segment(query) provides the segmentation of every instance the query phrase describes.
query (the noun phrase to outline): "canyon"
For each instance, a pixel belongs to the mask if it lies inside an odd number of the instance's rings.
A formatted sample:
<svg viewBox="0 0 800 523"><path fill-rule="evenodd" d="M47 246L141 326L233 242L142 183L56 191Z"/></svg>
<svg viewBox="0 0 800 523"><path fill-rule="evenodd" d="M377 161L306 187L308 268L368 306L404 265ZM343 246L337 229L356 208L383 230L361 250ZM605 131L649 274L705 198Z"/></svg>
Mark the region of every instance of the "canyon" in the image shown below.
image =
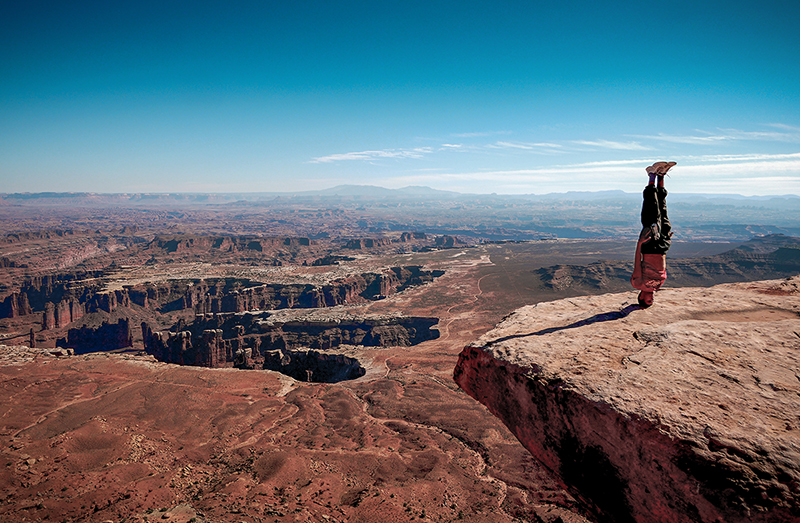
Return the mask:
<svg viewBox="0 0 800 523"><path fill-rule="evenodd" d="M287 373L296 379L312 382L330 382L333 378L324 376L341 374L350 380L365 374L357 359L338 354L326 362L325 355L341 347L351 347L351 351L358 351L358 347L409 347L438 337L438 331L434 327L439 321L435 318L383 316L358 317L340 310L334 310L314 315L306 312L290 311L267 312L257 311L238 314L199 314L191 324L180 322L167 331L155 333L146 322L142 324L144 350L162 362L216 368L230 367L245 368L265 368ZM340 372L339 367L354 368L353 372ZM303 360L309 364L308 368L303 367Z"/></svg>
<svg viewBox="0 0 800 523"><path fill-rule="evenodd" d="M573 316L526 319L539 338L641 318L655 328L659 311L681 309L669 292L717 293L716 284L793 277L800 271L792 210L781 200L742 208L741 216L768 216L779 225L704 224L687 217L714 204L677 203L673 219L682 226L670 252L667 285L651 311L634 311L636 294L628 284L636 217L609 200L404 197L325 196L199 197L184 195L77 195L0 198L0 403L0 518L13 520L245 522L282 521L445 521L565 523L600 523L615 517L638 519L647 501L633 495L642 488L599 442L562 438L560 456L572 456L571 467L544 457L500 411L493 413L462 390L452 379L465 347L479 347L527 306L558 303L575 309ZM701 498L759 515L793 503L781 488L786 454L753 473L776 478L776 484L763 479L765 501L759 505L728 485L707 480L704 457L761 456L753 447L729 445L731 434L709 417L710 439L694 435L709 451L679 462L684 474L705 477ZM705 322L740 324L742 311L721 309ZM642 326L634 340L651 348L665 341ZM758 374L765 386L790 387L783 378ZM780 284L771 283L755 296L783 296ZM720 457L713 473L739 470ZM645 457L645 433L630 431ZM612 302L574 306L613 295ZM676 329L670 339L681 340L685 330ZM705 514L709 505L692 501ZM608 424L597 414L598 428Z"/></svg>

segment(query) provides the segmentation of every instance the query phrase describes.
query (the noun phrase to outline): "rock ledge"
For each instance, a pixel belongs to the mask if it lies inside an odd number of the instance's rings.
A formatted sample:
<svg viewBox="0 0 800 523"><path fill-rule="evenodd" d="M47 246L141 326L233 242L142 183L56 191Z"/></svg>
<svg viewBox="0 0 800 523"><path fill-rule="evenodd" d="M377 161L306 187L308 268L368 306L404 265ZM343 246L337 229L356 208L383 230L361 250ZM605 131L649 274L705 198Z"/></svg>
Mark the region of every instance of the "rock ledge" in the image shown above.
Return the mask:
<svg viewBox="0 0 800 523"><path fill-rule="evenodd" d="M534 456L559 474L566 485L595 507L598 519L620 522L749 522L800 521L800 278L659 291L653 308L639 310L634 292L568 299L523 307L462 352L453 376L460 387L501 419Z"/></svg>

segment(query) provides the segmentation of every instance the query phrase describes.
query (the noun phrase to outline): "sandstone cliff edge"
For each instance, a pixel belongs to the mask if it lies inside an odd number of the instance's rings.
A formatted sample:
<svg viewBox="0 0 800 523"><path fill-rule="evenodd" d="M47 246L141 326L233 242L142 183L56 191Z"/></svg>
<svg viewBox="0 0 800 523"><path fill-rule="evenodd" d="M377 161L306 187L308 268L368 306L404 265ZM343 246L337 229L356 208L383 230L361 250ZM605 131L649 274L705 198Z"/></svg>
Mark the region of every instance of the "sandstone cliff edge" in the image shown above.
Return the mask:
<svg viewBox="0 0 800 523"><path fill-rule="evenodd" d="M710 288L664 289L657 294L656 305L643 311L636 305L635 292L567 299L523 307L462 352L453 376L460 387L500 418L535 457L560 475L565 484L595 507L599 521L634 522L751 522L800 521L800 275L789 279L721 285Z"/></svg>

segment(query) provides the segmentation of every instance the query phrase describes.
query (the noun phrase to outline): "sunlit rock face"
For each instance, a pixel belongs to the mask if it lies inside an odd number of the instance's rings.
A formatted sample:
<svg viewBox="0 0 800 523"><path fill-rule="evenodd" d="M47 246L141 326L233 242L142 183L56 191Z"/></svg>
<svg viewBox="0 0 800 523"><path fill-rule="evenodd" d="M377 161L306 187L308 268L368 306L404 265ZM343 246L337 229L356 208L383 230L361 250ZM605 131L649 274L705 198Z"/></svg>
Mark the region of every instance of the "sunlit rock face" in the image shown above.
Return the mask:
<svg viewBox="0 0 800 523"><path fill-rule="evenodd" d="M197 314L291 308L324 308L350 303L362 303L381 299L411 287L430 283L444 272L426 270L418 266L396 266L377 272L366 272L317 284L283 283L264 283L243 278L178 279L124 286L113 290L106 289L110 275L100 271L81 271L28 278L21 287L20 291L11 293L0 301L0 318L12 318L42 312L42 329L46 330L63 327L91 312L111 312L134 305L162 312L193 309Z"/></svg>
<svg viewBox="0 0 800 523"><path fill-rule="evenodd" d="M800 276L789 279L659 291L653 308L639 309L635 292L560 300L521 308L461 353L454 375L459 386L500 418L535 457L559 474L566 485L592 504L599 520L622 522L763 522L800 521Z"/></svg>

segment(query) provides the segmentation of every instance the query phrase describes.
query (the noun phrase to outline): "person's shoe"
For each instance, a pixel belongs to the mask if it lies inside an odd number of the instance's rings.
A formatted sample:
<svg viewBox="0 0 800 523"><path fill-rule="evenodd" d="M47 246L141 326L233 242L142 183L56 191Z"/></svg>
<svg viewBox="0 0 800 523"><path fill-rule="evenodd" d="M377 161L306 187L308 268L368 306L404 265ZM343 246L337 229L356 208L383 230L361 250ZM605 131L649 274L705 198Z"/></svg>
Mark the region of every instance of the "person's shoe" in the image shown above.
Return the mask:
<svg viewBox="0 0 800 523"><path fill-rule="evenodd" d="M672 167L676 165L676 162L658 162L659 167L656 173L659 176L667 175L667 173Z"/></svg>
<svg viewBox="0 0 800 523"><path fill-rule="evenodd" d="M660 161L662 162L657 162L650 166L645 169L648 174L656 174L660 176L665 175L677 162L672 162Z"/></svg>

